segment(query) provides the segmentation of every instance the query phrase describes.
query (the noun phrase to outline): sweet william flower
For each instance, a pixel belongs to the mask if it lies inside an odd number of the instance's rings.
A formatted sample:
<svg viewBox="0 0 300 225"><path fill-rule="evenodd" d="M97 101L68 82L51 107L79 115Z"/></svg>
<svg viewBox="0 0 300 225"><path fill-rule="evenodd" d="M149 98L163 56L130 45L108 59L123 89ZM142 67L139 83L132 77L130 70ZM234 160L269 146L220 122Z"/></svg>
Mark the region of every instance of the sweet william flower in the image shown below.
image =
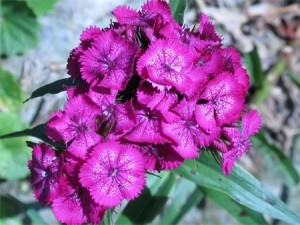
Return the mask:
<svg viewBox="0 0 300 225"><path fill-rule="evenodd" d="M106 207L114 207L120 204L123 199L131 200L139 195L145 184L145 173L144 169L145 165L142 153L137 149L129 145L123 145L114 141L108 141L106 142L100 143L94 147L89 159L84 163L80 170L79 179L80 177L80 183L90 191L91 195L95 202Z"/></svg>
<svg viewBox="0 0 300 225"><path fill-rule="evenodd" d="M197 91L197 85L193 81L190 76L191 72L191 67L193 60L193 51L186 46L182 45L181 42L174 40L165 40L159 39L150 45L148 49L139 59L137 63L137 70L140 76L151 83L159 88L163 90L168 89L175 87L178 91L183 93L189 97L193 95L193 93Z"/></svg>
<svg viewBox="0 0 300 225"><path fill-rule="evenodd" d="M80 58L81 66L82 64L81 71L83 79L92 84L114 89L119 90L124 90L129 80L133 74L133 65L137 51L137 46L135 43L131 43L122 38L119 34L113 31L109 30L104 32L97 36L92 44L91 48L87 49Z"/></svg>
<svg viewBox="0 0 300 225"><path fill-rule="evenodd" d="M241 85L239 85L232 75L232 74L224 72L208 83L205 89L201 94L197 103L195 113L197 122L203 127L207 129L214 129L214 127L219 127L226 123L230 123L236 121L240 118L244 105L243 91Z"/></svg>
<svg viewBox="0 0 300 225"><path fill-rule="evenodd" d="M182 164L184 160L174 149L171 144L160 144L156 145L149 145L143 146L141 147L142 151L145 155L146 159L145 158L146 163L145 165L146 169L150 170L151 171L156 171L160 172L162 170L172 170L178 167Z"/></svg>
<svg viewBox="0 0 300 225"><path fill-rule="evenodd" d="M66 176L64 176L60 184L60 195L54 199L52 206L53 208L53 212L56 217L61 223L65 223L69 225L73 225L82 224L88 222L94 225L99 223L103 220L106 208L95 203L91 197L88 190L80 186L76 186L70 183Z"/></svg>
<svg viewBox="0 0 300 225"><path fill-rule="evenodd" d="M251 110L244 115L242 119L242 132L240 133L238 129L235 127L225 129L225 131L229 140L231 144L231 146L228 151L222 154L223 161L222 166L223 173L226 175L230 175L230 173L232 169L237 158L241 157L244 153L246 153L250 145L250 136L253 135L258 132L259 129L261 125L261 119L257 111L255 110Z"/></svg>
<svg viewBox="0 0 300 225"><path fill-rule="evenodd" d="M102 137L96 133L96 116L100 113L100 109L91 99L84 95L80 95L70 100L68 103L67 103L63 112L59 111L52 114L50 119L46 127L46 132L49 138L55 141L64 141L64 143L69 145L68 147L68 151L76 156L76 157L85 158L87 153L88 149L100 141Z"/></svg>
<svg viewBox="0 0 300 225"><path fill-rule="evenodd" d="M63 157L56 157L55 152L51 147L45 144L38 144L33 148L32 155L32 160L28 160L28 167L30 171L30 179L34 192L36 199L45 204L48 204L52 202L52 200L56 198L58 194L59 184L62 173L63 167Z"/></svg>
<svg viewBox="0 0 300 225"><path fill-rule="evenodd" d="M172 111L178 115L178 120L170 123L163 123L163 130L164 134L172 139L176 144L173 149L182 157L186 159L196 158L199 154L198 149L209 145L219 136L219 130L218 128L208 131L199 125L196 120L194 115L195 107L195 102L187 102L184 98Z"/></svg>
<svg viewBox="0 0 300 225"><path fill-rule="evenodd" d="M163 134L162 129L162 123L163 123L161 114L157 111L155 110L151 110L143 105L138 103L139 102L135 102L134 105L135 112L136 116L136 124L123 138L131 142L140 143L149 143L153 144L166 143L170 142L167 137Z"/></svg>

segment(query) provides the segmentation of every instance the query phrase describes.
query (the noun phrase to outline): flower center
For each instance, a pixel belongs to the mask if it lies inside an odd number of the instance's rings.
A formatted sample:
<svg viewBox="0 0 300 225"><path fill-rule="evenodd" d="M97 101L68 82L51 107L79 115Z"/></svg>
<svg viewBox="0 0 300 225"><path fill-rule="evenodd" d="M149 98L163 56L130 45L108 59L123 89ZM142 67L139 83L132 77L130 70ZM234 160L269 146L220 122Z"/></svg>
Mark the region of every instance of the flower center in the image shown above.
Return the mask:
<svg viewBox="0 0 300 225"><path fill-rule="evenodd" d="M115 177L116 177L118 171L115 167L113 170L112 168L109 172L110 176Z"/></svg>

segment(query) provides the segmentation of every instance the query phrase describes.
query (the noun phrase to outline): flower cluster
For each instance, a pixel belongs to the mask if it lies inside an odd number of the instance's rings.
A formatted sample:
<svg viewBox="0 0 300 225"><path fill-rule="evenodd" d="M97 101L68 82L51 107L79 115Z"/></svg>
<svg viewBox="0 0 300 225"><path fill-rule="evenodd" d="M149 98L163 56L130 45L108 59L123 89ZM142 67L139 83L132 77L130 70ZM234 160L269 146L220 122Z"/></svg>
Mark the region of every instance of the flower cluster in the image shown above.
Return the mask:
<svg viewBox="0 0 300 225"><path fill-rule="evenodd" d="M102 220L106 209L119 205L124 199L129 200L136 198L145 187L145 171L171 170L181 165L185 159L197 158L204 148L212 149L219 152L223 160L222 167L224 174L229 175L237 158L246 152L250 144L250 136L257 132L262 121L256 111L244 112L246 94L249 86L249 78L247 72L242 67L239 53L233 48L222 48L221 38L217 35L212 24L206 15L201 14L199 28L192 30L181 26L173 18L168 4L161 0L151 0L144 4L141 10L137 11L125 6L117 7L113 12L118 22L111 23L110 27L103 29L91 27L82 32L79 46L71 52L67 65L68 73L71 77L82 81L81 85L73 87L65 87L69 98L63 111L53 112L46 126L46 132L49 138L56 142L64 142L66 149L58 152L46 144L39 144L34 147L32 157L28 165L31 172L31 180L36 198L45 204L51 204L55 215L59 221L68 224L79 224L87 222L97 224ZM241 120L241 132L237 124Z"/></svg>

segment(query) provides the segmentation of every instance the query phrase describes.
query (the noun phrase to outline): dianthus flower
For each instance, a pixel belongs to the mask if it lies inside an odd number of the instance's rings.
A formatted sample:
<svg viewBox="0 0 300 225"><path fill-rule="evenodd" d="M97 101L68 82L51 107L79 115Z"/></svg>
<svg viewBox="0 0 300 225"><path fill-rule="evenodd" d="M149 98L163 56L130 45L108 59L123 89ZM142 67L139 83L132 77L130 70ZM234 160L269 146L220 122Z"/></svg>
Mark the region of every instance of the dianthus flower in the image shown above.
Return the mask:
<svg viewBox="0 0 300 225"><path fill-rule="evenodd" d="M232 169L237 158L241 157L247 150L249 148L250 144L250 136L258 132L259 129L261 125L261 119L259 116L257 111L253 110L251 110L244 115L242 119L242 132L240 133L238 129L234 127L232 128L224 128L224 132L225 132L231 144L231 145L226 153L225 151L222 155L223 161L222 165L223 173L227 175L229 175Z"/></svg>
<svg viewBox="0 0 300 225"><path fill-rule="evenodd" d="M28 166L31 173L30 178L31 183L34 190L34 194L37 199L45 204L48 204L52 202L52 200L56 198L58 194L58 187L60 180L62 172L63 166L63 157L56 157L53 149L49 146L45 144L37 144L34 148L32 152L32 160L28 160Z"/></svg>
<svg viewBox="0 0 300 225"><path fill-rule="evenodd" d="M137 46L135 43L131 43L123 39L120 35L113 31L107 31L103 32L97 36L92 44L91 48L87 49L80 58L80 61L82 65L81 70L82 76L88 83L92 83L109 88L120 90L125 89L126 85L133 74L133 65L137 51Z"/></svg>
<svg viewBox="0 0 300 225"><path fill-rule="evenodd" d="M68 151L69 151L76 156L81 158L85 158L88 149L97 143L101 140L101 136L96 133L96 117L100 111L100 109L91 99L86 96L80 95L72 99L67 103L64 111L59 111L52 114L50 119L46 126L46 130L47 134L52 140L57 141L64 141L64 143L68 145Z"/></svg>
<svg viewBox="0 0 300 225"><path fill-rule="evenodd" d="M234 48L222 48L222 37L216 34L213 24L205 14L200 13L200 27L191 29L178 23L173 19L170 7L165 0L148 0L139 11L126 6L119 6L112 12L118 20L103 30L93 25L82 32L78 46L72 50L67 63L67 73L80 84L76 86L64 86L67 92L68 100L64 109L52 113L46 127L46 134L51 140L65 146L56 150L44 144L39 144L34 147L32 157L28 164L31 174L31 181L36 198L45 204L51 204L55 216L60 222L72 225L86 223L99 224L103 219L106 208L113 208L125 200L131 200L139 196L145 185L146 171L172 170L181 165L185 159L192 159L198 157L204 149L211 149L222 158L222 170L225 175L229 175L237 159L245 153L250 145L250 136L258 132L262 120L256 111L245 112L245 98L250 85L248 73L242 66L240 55ZM240 133L238 126L240 120L242 128Z"/></svg>
<svg viewBox="0 0 300 225"><path fill-rule="evenodd" d="M80 178L80 183L90 191L91 195L95 202L106 207L114 207L120 204L123 199L129 200L138 196L145 185L145 176L143 155L139 151L139 150L129 145L123 145L114 141L110 141L98 144L94 147L89 159L85 162L81 168L79 176Z"/></svg>

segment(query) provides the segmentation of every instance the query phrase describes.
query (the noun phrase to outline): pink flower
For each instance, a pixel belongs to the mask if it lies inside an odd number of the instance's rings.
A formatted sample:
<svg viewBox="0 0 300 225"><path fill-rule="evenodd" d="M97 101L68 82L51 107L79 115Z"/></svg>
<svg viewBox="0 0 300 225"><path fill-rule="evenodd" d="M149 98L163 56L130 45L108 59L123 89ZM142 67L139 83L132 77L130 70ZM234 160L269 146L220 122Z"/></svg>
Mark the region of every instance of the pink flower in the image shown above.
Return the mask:
<svg viewBox="0 0 300 225"><path fill-rule="evenodd" d="M46 127L46 133L52 140L57 141L63 140L65 144L69 144L68 151L76 156L81 158L85 158L88 149L97 143L102 139L101 136L96 133L96 117L100 112L100 108L86 96L78 96L72 99L67 103L65 107L65 111L61 112L59 111L52 114L50 119Z"/></svg>
<svg viewBox="0 0 300 225"><path fill-rule="evenodd" d="M261 119L257 111L253 110L251 110L244 115L242 119L242 133L240 133L238 129L234 127L230 128L224 128L224 131L229 140L231 144L231 146L228 151L222 154L223 161L222 166L223 173L226 175L230 175L230 173L232 169L237 158L241 157L243 154L247 152L248 148L250 145L250 136L253 135L258 132L259 129L261 125Z"/></svg>
<svg viewBox="0 0 300 225"><path fill-rule="evenodd" d="M55 199L58 193L58 186L62 172L63 166L63 157L55 157L55 151L49 146L45 144L37 144L34 148L32 154L32 160L28 160L28 166L31 173L30 178L31 183L34 190L34 194L37 199L45 204L49 204L54 199Z"/></svg>
<svg viewBox="0 0 300 225"><path fill-rule="evenodd" d="M89 159L82 166L79 176L81 184L89 190L95 202L106 207L114 207L121 203L121 200L125 199L129 200L133 199L139 195L145 184L145 176L143 155L135 148L130 145L122 145L117 142L111 141L99 144L94 147Z"/></svg>
<svg viewBox="0 0 300 225"><path fill-rule="evenodd" d="M103 220L105 212L105 208L95 203L91 197L87 189L81 187L71 185L68 181L64 176L60 184L61 188L60 195L54 200L52 205L54 214L59 222L68 224L69 225L73 225L82 224L88 222L92 224L98 224Z"/></svg>
<svg viewBox="0 0 300 225"><path fill-rule="evenodd" d="M183 45L178 41L172 40L172 41L160 39L151 44L147 51L141 56L137 63L137 70L140 75L145 79L158 87L160 87L164 90L167 89L171 89L171 87L175 87L179 92L182 92L188 96L190 96L191 91L197 88L189 76L191 71L190 71L193 60L193 52L187 47Z"/></svg>
<svg viewBox="0 0 300 225"><path fill-rule="evenodd" d="M190 103L184 99L172 110L179 116L178 120L171 123L163 123L163 130L164 134L171 138L176 144L174 150L182 157L186 159L194 158L198 156L198 148L204 147L210 145L219 135L219 130L218 128L208 131L202 128L197 122L194 116L195 103Z"/></svg>
<svg viewBox="0 0 300 225"><path fill-rule="evenodd" d="M162 132L162 118L158 111L148 109L148 108L135 102L134 107L135 107L136 121L136 125L132 128L130 132L124 136L125 139L132 142L141 143L149 143L154 144L165 143L170 142L167 138Z"/></svg>
<svg viewBox="0 0 300 225"><path fill-rule="evenodd" d="M125 24L128 25L133 25L137 26L140 25L140 14L136 11L127 6L120 6L115 9L114 9L112 13L116 18L119 23L123 25Z"/></svg>
<svg viewBox="0 0 300 225"><path fill-rule="evenodd" d="M239 85L231 74L226 72L224 72L213 79L207 84L206 88L199 98L195 113L197 122L204 128L211 129L226 123L231 123L237 121L240 117L242 111L244 107L244 101L242 87Z"/></svg>
<svg viewBox="0 0 300 225"><path fill-rule="evenodd" d="M142 7L141 13L142 21L145 21L148 25L152 26L154 22L155 18L156 18L159 16L160 16L164 19L163 20L167 22L174 21L173 16L172 18L171 10L169 5L166 1L160 0L149 0L151 1L147 1Z"/></svg>
<svg viewBox="0 0 300 225"><path fill-rule="evenodd" d="M217 42L221 42L221 38L216 34L215 29L213 25L210 21L208 16L203 13L201 13L200 16L200 27L199 25L200 38L203 40L208 41L212 43Z"/></svg>
<svg viewBox="0 0 300 225"><path fill-rule="evenodd" d="M162 170L172 170L178 167L182 164L184 160L174 149L170 144L160 144L158 145L150 145L141 147L142 151L145 155L146 159L146 169L153 171L155 170L159 172Z"/></svg>
<svg viewBox="0 0 300 225"><path fill-rule="evenodd" d="M92 44L92 47L86 50L80 58L80 61L82 65L81 70L83 79L84 79L89 83L97 84L104 87L120 90L124 90L129 80L133 73L133 65L137 51L137 45L133 43L129 43L118 34L113 31L106 31L97 36L97 37Z"/></svg>
<svg viewBox="0 0 300 225"><path fill-rule="evenodd" d="M97 115L96 120L96 125L97 133L105 137L107 137L109 133L114 133L119 135L125 133L135 125L135 113L131 101L127 101L124 103L117 103L116 100L117 91L108 89L102 87L94 86L89 90L88 96L101 108L101 112Z"/></svg>
<svg viewBox="0 0 300 225"><path fill-rule="evenodd" d="M90 27L85 29L82 33L80 37L80 40L86 45L87 43L85 42L93 42L93 40L99 36L102 32L101 29L95 26L90 26Z"/></svg>
<svg viewBox="0 0 300 225"><path fill-rule="evenodd" d="M178 102L178 98L175 90L171 89L172 90L163 90L161 91L156 88L152 87L151 83L146 82L142 82L139 86L137 90L137 98L140 103L146 106L151 110L158 110L164 118L164 119L169 120L168 116L166 112Z"/></svg>

